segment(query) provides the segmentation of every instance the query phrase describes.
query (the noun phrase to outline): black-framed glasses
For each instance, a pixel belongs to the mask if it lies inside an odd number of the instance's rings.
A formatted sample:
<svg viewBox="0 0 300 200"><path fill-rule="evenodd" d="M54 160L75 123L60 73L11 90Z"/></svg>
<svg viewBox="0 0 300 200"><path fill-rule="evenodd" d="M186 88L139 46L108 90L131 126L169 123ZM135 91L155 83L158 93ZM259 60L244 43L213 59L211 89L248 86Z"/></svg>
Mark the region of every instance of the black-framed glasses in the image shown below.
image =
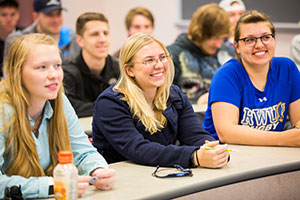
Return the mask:
<svg viewBox="0 0 300 200"><path fill-rule="evenodd" d="M272 39L276 36L273 34L265 34L265 35L258 37L247 37L238 39L238 41L242 41L244 42L246 46L251 47L255 46L257 42L257 39L260 39L262 43L266 45L271 43Z"/></svg>
<svg viewBox="0 0 300 200"><path fill-rule="evenodd" d="M171 55L163 54L164 55L160 55L158 58L154 59L156 58L149 58L143 62L133 62L139 64L144 64L145 66L150 68L155 66L159 63L157 62L161 62L163 65L167 63L168 62L168 58L171 57L172 59L172 56Z"/></svg>
<svg viewBox="0 0 300 200"><path fill-rule="evenodd" d="M188 168L184 168L179 165L175 164L177 165L174 165L174 169L175 167L176 169L181 172L179 172L166 174L167 175L163 175L157 174L160 172L170 170L168 169L163 169L159 170L160 166L158 164L155 170L152 174L152 176L159 178L179 177L192 176L193 176L192 170Z"/></svg>

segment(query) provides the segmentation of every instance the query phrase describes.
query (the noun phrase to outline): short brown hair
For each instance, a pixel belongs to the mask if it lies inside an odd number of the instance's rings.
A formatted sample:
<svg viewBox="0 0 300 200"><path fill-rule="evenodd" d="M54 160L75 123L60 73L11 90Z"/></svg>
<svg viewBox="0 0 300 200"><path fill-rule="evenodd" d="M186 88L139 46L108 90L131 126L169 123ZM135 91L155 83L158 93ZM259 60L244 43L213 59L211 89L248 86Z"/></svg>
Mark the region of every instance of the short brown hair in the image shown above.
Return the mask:
<svg viewBox="0 0 300 200"><path fill-rule="evenodd" d="M240 33L240 28L242 24L247 24L254 23L265 22L269 24L270 29L273 35L274 34L275 36L275 28L269 17L267 16L263 13L256 10L252 10L248 11L242 16L241 17L237 23L236 28L235 26L234 41L236 41L237 42L240 37L241 31Z"/></svg>
<svg viewBox="0 0 300 200"><path fill-rule="evenodd" d="M84 31L85 31L84 27L87 22L92 21L99 21L106 22L108 25L108 20L103 14L94 12L88 12L84 13L77 18L76 25L76 33L81 36L83 36Z"/></svg>
<svg viewBox="0 0 300 200"><path fill-rule="evenodd" d="M141 15L145 17L151 21L152 27L154 27L154 20L153 16L149 10L145 8L141 7L137 7L132 9L127 13L125 20L125 22L127 30L129 30L131 26L133 18L137 15Z"/></svg>
<svg viewBox="0 0 300 200"><path fill-rule="evenodd" d="M220 8L217 4L213 3L211 4L207 4L202 6L197 9L192 18L188 28L188 34L192 41L197 42L202 42L212 37L213 36L218 36L224 34L229 34L230 32L230 28L231 26L229 18L228 13L226 13L224 9Z"/></svg>

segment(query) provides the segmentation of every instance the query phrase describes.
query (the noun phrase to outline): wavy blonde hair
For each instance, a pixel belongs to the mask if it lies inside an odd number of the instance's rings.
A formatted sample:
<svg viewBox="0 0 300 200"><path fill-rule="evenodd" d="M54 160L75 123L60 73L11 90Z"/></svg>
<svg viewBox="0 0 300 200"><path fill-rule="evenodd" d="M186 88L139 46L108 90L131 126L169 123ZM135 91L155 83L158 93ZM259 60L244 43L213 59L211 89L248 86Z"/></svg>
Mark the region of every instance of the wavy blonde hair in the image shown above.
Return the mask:
<svg viewBox="0 0 300 200"><path fill-rule="evenodd" d="M6 140L6 149L4 153L4 158L12 157L12 161L8 169L5 173L9 176L14 175L19 175L27 178L32 176L37 177L46 175L51 176L54 168L58 161L58 152L61 150L71 150L67 124L63 109L63 101L62 97L63 91L62 83L59 89L57 98L53 100L49 100L54 111L53 117L50 119L49 128L49 143L51 159L51 163L45 171L41 167L36 149L36 145L32 136L30 123L28 117L28 109L30 105L29 95L22 82L22 78L23 64L27 59L33 46L37 44L57 45L56 41L48 35L35 33L36 34L28 34L13 40L9 42L4 61L4 72L6 75L6 80L1 81L0 86L0 104L2 111L3 126L0 131L8 133ZM6 119L5 108L6 103L12 107L14 113L11 119Z"/></svg>
<svg viewBox="0 0 300 200"><path fill-rule="evenodd" d="M133 118L136 118L141 121L144 126L145 126L146 130L153 134L165 127L167 120L163 115L162 112L167 106L167 101L169 97L169 92L173 81L174 75L174 67L171 56L168 57L168 62L169 66L166 75L166 79L165 84L158 88L153 103L153 107L150 106L147 101L143 91L135 80L126 73L125 67L129 67L133 68L134 64L133 59L137 52L145 46L151 43L155 42L159 44L162 48L166 55L169 55L168 51L162 43L152 35L144 33L136 33L131 36L126 40L121 49L120 56L120 70L121 74L119 80L113 89L125 94L123 100L127 102L133 115Z"/></svg>

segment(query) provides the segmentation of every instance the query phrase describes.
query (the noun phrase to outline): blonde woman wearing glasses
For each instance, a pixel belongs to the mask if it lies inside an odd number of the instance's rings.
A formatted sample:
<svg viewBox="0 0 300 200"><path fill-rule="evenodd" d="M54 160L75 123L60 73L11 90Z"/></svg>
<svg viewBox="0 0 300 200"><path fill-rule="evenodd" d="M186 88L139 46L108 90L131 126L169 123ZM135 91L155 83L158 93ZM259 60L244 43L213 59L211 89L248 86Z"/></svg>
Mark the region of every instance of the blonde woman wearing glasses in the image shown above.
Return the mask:
<svg viewBox="0 0 300 200"><path fill-rule="evenodd" d="M239 60L233 59L224 64L216 74L213 79L209 93L209 102L208 109L205 116L203 127L211 133L217 133L220 141L226 143L256 145L283 146L300 146L300 129L297 128L300 123L300 74L295 64L289 58L274 57L275 47L275 29L271 21L263 14L257 11L250 11L241 17L236 27L235 34L235 47ZM288 115L295 128L284 131L283 130Z"/></svg>
<svg viewBox="0 0 300 200"><path fill-rule="evenodd" d="M109 163L126 160L130 160L136 163L146 165L174 166L174 164L178 164L184 167L194 167L199 166L213 168L220 168L226 165L228 158L228 152L226 152L226 145L222 145L206 132L202 128L197 118L187 97L181 93L178 87L172 85L174 74L174 68L172 60L168 52L161 42L149 34L142 33L138 33L129 37L125 42L120 53L120 67L121 75L116 85L112 86L104 91L98 98L94 109L93 122L93 144ZM213 150L207 150L199 147L203 145L206 146L217 147ZM180 146L176 145L176 141L179 141Z"/></svg>

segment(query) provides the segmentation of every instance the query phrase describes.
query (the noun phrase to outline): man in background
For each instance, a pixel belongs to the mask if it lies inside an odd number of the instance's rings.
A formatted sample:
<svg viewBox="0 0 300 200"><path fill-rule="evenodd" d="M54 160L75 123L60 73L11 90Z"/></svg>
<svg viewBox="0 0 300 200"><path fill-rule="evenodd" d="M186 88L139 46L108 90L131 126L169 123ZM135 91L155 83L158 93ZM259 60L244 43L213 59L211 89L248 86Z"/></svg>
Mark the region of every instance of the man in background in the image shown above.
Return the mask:
<svg viewBox="0 0 300 200"><path fill-rule="evenodd" d="M231 25L229 38L225 40L222 46L218 52L218 59L221 65L222 64L223 64L230 59L234 57L235 57L235 48L233 42L234 44L234 33L235 27L237 23L241 16L245 13L246 9L245 5L242 0L222 0L219 2L219 6L225 10L228 13Z"/></svg>
<svg viewBox="0 0 300 200"><path fill-rule="evenodd" d="M3 67L4 48L5 44L5 40L8 36L10 34L16 31L21 29L17 27L17 23L19 19L19 5L17 1L15 0L0 0L0 77L3 77L2 67Z"/></svg>
<svg viewBox="0 0 300 200"><path fill-rule="evenodd" d="M62 11L66 9L62 7L61 0L34 0L33 4L34 10L33 15L34 23L25 29L10 35L8 39L20 36L24 34L35 33L43 33L47 34L51 36L56 40L61 51L61 54L63 58L72 54L78 54L80 50L75 38L75 33L68 27L63 26L63 15Z"/></svg>
<svg viewBox="0 0 300 200"><path fill-rule="evenodd" d="M228 38L230 31L230 23L228 14L216 4L206 4L206 5L199 7L195 13L194 13L188 28L188 33L184 33L179 35L173 44L167 47L168 51L172 55L175 68L174 84L179 85L183 93L186 93L191 102L191 103L206 104L208 101L208 91L213 75L220 66L220 63L217 57L218 50L220 49L225 39Z"/></svg>
<svg viewBox="0 0 300 200"><path fill-rule="evenodd" d="M154 19L152 14L148 9L141 7L137 7L132 9L127 13L125 20L125 23L127 31L128 37L133 34L138 32L149 33L147 34L152 34L154 27ZM120 49L114 53L113 56L119 59Z"/></svg>
<svg viewBox="0 0 300 200"><path fill-rule="evenodd" d="M66 94L74 108L78 116L81 117L92 116L95 101L99 94L105 89L116 82L120 73L118 61L108 54L110 43L110 37L109 26L107 18L101 13L88 12L79 16L76 22L76 39L82 51L75 57L70 57L63 63L64 75L64 85Z"/></svg>

